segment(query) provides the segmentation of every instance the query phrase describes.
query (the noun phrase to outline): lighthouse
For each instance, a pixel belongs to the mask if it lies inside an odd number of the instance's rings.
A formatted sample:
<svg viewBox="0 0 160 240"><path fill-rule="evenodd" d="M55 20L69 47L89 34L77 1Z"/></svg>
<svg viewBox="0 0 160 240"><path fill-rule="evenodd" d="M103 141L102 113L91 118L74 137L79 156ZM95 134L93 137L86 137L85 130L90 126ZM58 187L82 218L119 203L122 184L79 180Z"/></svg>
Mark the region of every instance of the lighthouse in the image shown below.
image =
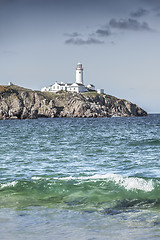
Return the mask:
<svg viewBox="0 0 160 240"><path fill-rule="evenodd" d="M56 82L48 87L44 87L40 90L43 91L57 92L60 91L67 91L72 92L81 93L89 91L95 91L95 86L91 84L88 84L86 87L83 83L83 68L81 63L77 63L76 72L76 81L73 83L66 83L62 82L60 83Z"/></svg>
<svg viewBox="0 0 160 240"><path fill-rule="evenodd" d="M79 84L83 84L83 71L82 64L80 63L78 63L76 69L76 83Z"/></svg>

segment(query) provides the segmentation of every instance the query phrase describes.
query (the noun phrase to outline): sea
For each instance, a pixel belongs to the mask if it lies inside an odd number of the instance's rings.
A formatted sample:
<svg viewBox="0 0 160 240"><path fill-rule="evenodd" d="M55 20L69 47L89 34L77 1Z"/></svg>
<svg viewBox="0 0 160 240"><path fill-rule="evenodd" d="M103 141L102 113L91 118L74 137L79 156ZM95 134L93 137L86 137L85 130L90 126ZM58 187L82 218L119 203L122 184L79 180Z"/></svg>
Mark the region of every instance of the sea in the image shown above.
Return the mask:
<svg viewBox="0 0 160 240"><path fill-rule="evenodd" d="M124 117L102 118L66 118L15 120L0 120L0 240L81 240L132 239L136 240L149 239L160 239L160 115L152 114L145 117Z"/></svg>

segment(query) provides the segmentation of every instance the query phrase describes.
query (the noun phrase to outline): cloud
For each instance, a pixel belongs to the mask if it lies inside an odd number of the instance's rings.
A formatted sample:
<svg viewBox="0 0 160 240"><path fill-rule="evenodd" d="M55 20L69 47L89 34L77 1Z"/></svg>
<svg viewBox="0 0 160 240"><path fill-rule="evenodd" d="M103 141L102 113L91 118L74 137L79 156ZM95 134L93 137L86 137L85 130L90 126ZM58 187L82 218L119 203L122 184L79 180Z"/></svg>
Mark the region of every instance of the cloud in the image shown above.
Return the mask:
<svg viewBox="0 0 160 240"><path fill-rule="evenodd" d="M74 33L66 33L65 35L70 37L74 37L72 38L82 36L82 34L77 32L72 32Z"/></svg>
<svg viewBox="0 0 160 240"><path fill-rule="evenodd" d="M98 36L106 37L111 35L111 31L108 29L98 29L96 32L96 34L100 35Z"/></svg>
<svg viewBox="0 0 160 240"><path fill-rule="evenodd" d="M84 45L99 44L103 44L104 42L99 40L95 38L90 37L87 39L77 38L73 38L73 37L65 41L66 44L80 45Z"/></svg>
<svg viewBox="0 0 160 240"><path fill-rule="evenodd" d="M130 19L119 19L121 20L112 19L110 20L109 25L110 27L124 30L128 30L141 31L151 31L153 30L149 27L148 23L144 22L140 22L135 19L134 19L128 18Z"/></svg>
<svg viewBox="0 0 160 240"><path fill-rule="evenodd" d="M95 34L89 34L87 38L83 38L82 36L83 36L82 34L77 32L72 32L74 33L68 34L68 33L64 35L71 37L65 41L66 44L81 45L85 45L98 44L102 44L105 42L98 40L99 39L95 38Z"/></svg>
<svg viewBox="0 0 160 240"><path fill-rule="evenodd" d="M142 17L148 14L150 12L148 10L141 8L140 7L137 11L133 12L132 11L130 15L133 17L138 17L136 18Z"/></svg>

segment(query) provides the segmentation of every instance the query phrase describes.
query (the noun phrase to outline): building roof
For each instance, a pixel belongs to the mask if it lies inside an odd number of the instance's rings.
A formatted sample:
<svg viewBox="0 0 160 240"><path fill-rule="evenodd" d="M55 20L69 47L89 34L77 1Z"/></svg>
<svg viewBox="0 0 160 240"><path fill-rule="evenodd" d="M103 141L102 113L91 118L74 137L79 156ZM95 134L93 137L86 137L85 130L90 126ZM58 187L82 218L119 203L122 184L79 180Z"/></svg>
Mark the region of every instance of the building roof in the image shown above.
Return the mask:
<svg viewBox="0 0 160 240"><path fill-rule="evenodd" d="M65 83L57 83L61 86L65 86Z"/></svg>
<svg viewBox="0 0 160 240"><path fill-rule="evenodd" d="M82 84L80 83L76 83L76 82L72 84L73 86L77 85L78 86L82 86L86 87Z"/></svg>
<svg viewBox="0 0 160 240"><path fill-rule="evenodd" d="M50 85L50 87L56 84L58 84L60 86L72 85L72 83L61 83L55 82L54 84Z"/></svg>
<svg viewBox="0 0 160 240"><path fill-rule="evenodd" d="M77 85L82 86L86 87L83 85L85 84L78 83L77 84Z"/></svg>
<svg viewBox="0 0 160 240"><path fill-rule="evenodd" d="M73 84L74 83L66 83L66 85L70 85L69 86Z"/></svg>

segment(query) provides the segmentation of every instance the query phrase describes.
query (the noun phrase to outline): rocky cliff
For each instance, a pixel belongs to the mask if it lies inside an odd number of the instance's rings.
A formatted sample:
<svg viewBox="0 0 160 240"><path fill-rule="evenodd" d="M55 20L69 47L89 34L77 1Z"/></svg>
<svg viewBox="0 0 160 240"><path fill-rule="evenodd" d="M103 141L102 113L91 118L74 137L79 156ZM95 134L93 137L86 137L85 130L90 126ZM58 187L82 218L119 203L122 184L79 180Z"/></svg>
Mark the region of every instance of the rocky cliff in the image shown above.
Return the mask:
<svg viewBox="0 0 160 240"><path fill-rule="evenodd" d="M101 117L124 116L146 116L147 114L145 111L136 105L126 100L119 99L115 97L108 95L102 94L98 94L95 92L88 92L81 94L66 92L53 93L49 92L44 92L34 91L16 86L0 86L0 119L27 119L46 117L50 118L57 117Z"/></svg>

